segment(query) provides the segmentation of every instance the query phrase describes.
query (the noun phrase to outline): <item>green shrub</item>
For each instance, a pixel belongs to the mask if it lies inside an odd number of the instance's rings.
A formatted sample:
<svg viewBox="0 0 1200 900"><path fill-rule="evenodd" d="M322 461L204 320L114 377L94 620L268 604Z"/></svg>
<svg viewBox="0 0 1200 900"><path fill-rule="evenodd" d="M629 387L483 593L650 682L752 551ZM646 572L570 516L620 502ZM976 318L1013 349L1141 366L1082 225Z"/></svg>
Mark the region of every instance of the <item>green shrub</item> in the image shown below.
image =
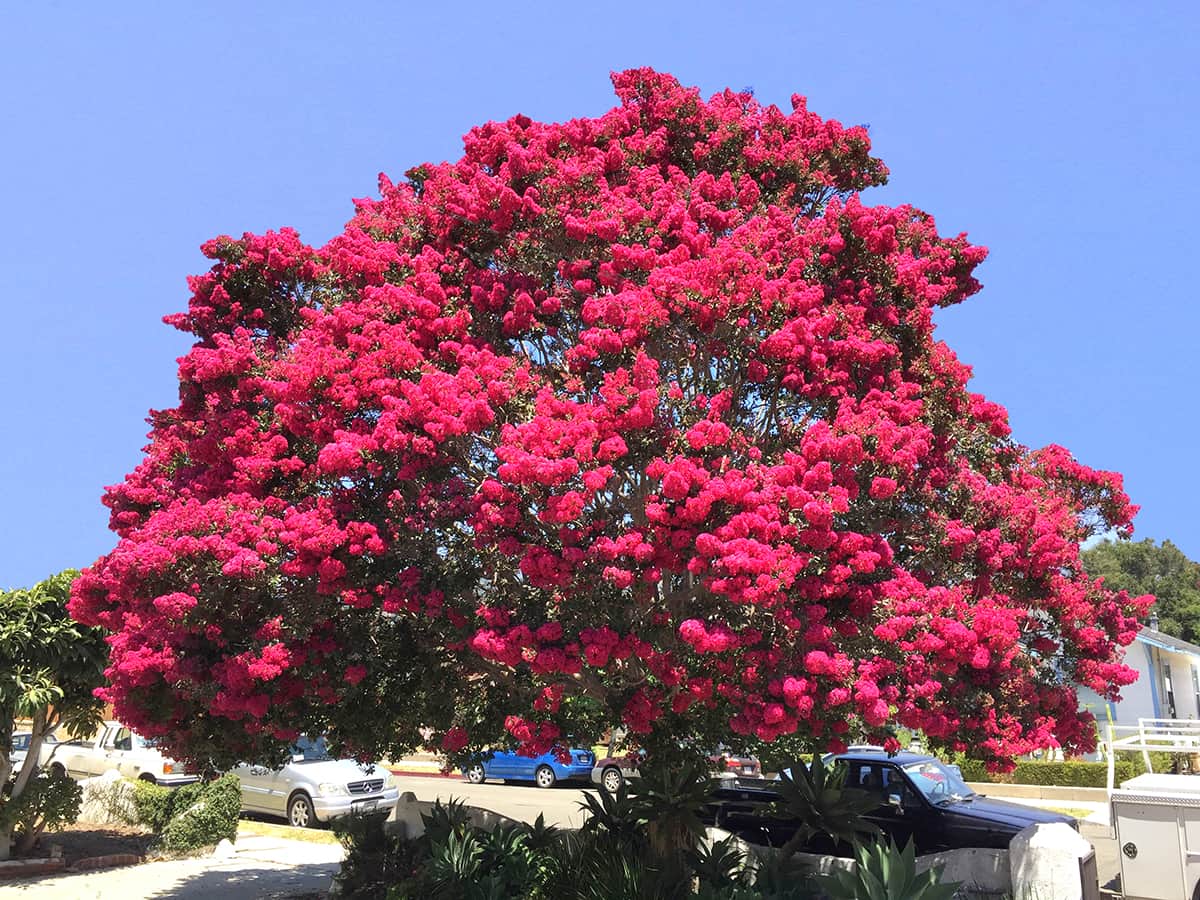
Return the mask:
<svg viewBox="0 0 1200 900"><path fill-rule="evenodd" d="M959 766L961 772L964 780L972 782L986 782L991 780L993 776L987 771L984 763L980 761L961 756L955 759L955 763Z"/></svg>
<svg viewBox="0 0 1200 900"><path fill-rule="evenodd" d="M134 821L129 824L142 824L157 835L161 833L170 817L170 811L177 791L138 779L135 783L134 796ZM187 787L178 789L184 791Z"/></svg>
<svg viewBox="0 0 1200 900"><path fill-rule="evenodd" d="M171 816L160 836L159 847L168 852L184 852L214 845L225 839L236 841L237 825L241 808L240 784L236 775L230 773L202 786L193 800L186 804L179 799L174 803Z"/></svg>
<svg viewBox="0 0 1200 900"><path fill-rule="evenodd" d="M140 781L135 786L134 801L137 823L148 827L156 835L156 848L174 854L214 845L224 839L235 840L241 805L240 785L236 776L231 773L211 782L198 782L177 788L169 788Z"/></svg>
<svg viewBox="0 0 1200 900"><path fill-rule="evenodd" d="M385 897L388 893L389 886L407 883L415 877L427 858L427 842L424 838L412 840L395 833L386 833L384 825L387 814L371 814L360 816L354 815L334 819L330 824L346 851L337 879L338 895L347 899Z"/></svg>
<svg viewBox="0 0 1200 900"><path fill-rule="evenodd" d="M965 780L974 782L1091 788L1105 788L1107 784L1107 762L1095 762L1076 760L1057 761L1019 760L1014 770L1003 777L987 772L982 762L965 758L959 758L954 761L960 768ZM1115 781L1116 785L1145 771L1139 755L1136 761L1121 758L1115 762ZM1156 771L1169 771L1169 768L1159 769L1159 762L1156 758L1153 762ZM1153 754L1153 756L1168 756L1168 754Z"/></svg>
<svg viewBox="0 0 1200 900"><path fill-rule="evenodd" d="M53 831L75 822L79 814L82 797L82 790L79 784L67 776L43 775L30 779L25 789L16 800L5 804L3 809L6 826L10 821L14 826L15 850L18 855L28 853L42 833L47 830Z"/></svg>
<svg viewBox="0 0 1200 900"><path fill-rule="evenodd" d="M941 881L942 867L934 867L917 875L914 846L911 841L901 850L890 840L857 847L855 853L857 866L852 873L842 869L816 878L832 900L951 900L957 892L960 884Z"/></svg>
<svg viewBox="0 0 1200 900"><path fill-rule="evenodd" d="M1107 763L1070 760L1061 762L1019 761L1014 772L1014 783L1020 784L1093 788L1104 788L1107 784ZM1118 760L1115 765L1115 779L1117 784L1132 777L1135 773L1131 762Z"/></svg>
<svg viewBox="0 0 1200 900"><path fill-rule="evenodd" d="M1154 773L1171 773L1186 762L1188 758L1183 755L1157 751L1153 751L1149 753ZM1132 766L1134 775L1144 774L1147 770L1141 752L1131 753L1120 761L1129 761ZM1121 779L1117 777L1118 785Z"/></svg>

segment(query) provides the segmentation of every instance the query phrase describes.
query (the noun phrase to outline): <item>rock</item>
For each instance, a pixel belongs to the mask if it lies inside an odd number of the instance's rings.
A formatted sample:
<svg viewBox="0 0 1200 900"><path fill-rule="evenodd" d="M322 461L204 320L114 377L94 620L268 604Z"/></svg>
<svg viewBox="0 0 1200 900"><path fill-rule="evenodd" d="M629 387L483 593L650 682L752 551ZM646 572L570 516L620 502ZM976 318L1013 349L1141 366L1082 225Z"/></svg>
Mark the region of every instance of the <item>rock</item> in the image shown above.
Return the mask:
<svg viewBox="0 0 1200 900"><path fill-rule="evenodd" d="M233 858L236 853L233 843L228 839L222 839L216 846L212 854L212 858L220 860L227 860Z"/></svg>
<svg viewBox="0 0 1200 900"><path fill-rule="evenodd" d="M1059 900L1081 900L1084 896L1080 878L1080 860L1093 852L1092 844L1064 822L1030 826L1019 833L1010 843L1009 858L1013 897L1044 897Z"/></svg>

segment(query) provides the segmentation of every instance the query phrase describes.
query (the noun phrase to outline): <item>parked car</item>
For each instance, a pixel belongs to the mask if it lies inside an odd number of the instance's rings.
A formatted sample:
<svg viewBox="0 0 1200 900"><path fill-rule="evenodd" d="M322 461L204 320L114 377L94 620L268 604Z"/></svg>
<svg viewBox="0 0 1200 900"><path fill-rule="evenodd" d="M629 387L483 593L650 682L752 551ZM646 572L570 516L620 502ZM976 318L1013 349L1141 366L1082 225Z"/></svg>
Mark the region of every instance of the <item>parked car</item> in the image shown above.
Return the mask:
<svg viewBox="0 0 1200 900"><path fill-rule="evenodd" d="M351 814L382 812L390 813L398 803L399 791L390 772L380 764L364 765L352 759L335 759L330 755L324 738L310 739L302 735L293 748L291 761L280 769L254 764L243 764L232 769L241 782L242 811L283 817L294 827L314 827L316 823Z"/></svg>
<svg viewBox="0 0 1200 900"><path fill-rule="evenodd" d="M594 784L601 785L611 793L615 793L626 779L639 777L638 761L645 756L641 751L631 755L614 756L610 755L598 760L591 774L591 779ZM735 754L722 746L708 755L712 773L717 777L728 778L760 778L762 773L761 766L757 758Z"/></svg>
<svg viewBox="0 0 1200 900"><path fill-rule="evenodd" d="M473 784L480 784L490 778L508 781L531 781L541 788L551 788L560 781L588 780L591 776L596 758L591 750L570 747L568 762L560 761L555 750L533 758L520 755L514 750L496 751L481 755L462 769L466 779Z"/></svg>
<svg viewBox="0 0 1200 900"><path fill-rule="evenodd" d="M12 733L12 752L10 756L10 762L15 773L22 767L31 743L32 733L23 731ZM48 757L58 739L53 735L47 735L43 738L42 747L40 753L43 759Z"/></svg>
<svg viewBox="0 0 1200 900"><path fill-rule="evenodd" d="M855 744L848 747L845 753L850 754L868 752L887 755L887 752L883 746L871 744ZM962 775L960 767L956 764L943 761L938 762L961 779ZM920 755L926 755L919 744L910 744L906 750L910 753ZM826 752L821 759L828 766L840 755Z"/></svg>
<svg viewBox="0 0 1200 900"><path fill-rule="evenodd" d="M188 771L184 765L165 755L158 749L155 741L143 738L118 722L106 722L93 738L58 742L52 745L47 754L44 749L42 766L54 773L65 774L77 779L90 778L114 769L125 777L170 786L177 786L198 781L199 775Z"/></svg>
<svg viewBox="0 0 1200 900"><path fill-rule="evenodd" d="M986 797L974 792L949 767L932 756L902 752L892 756L874 749L837 754L833 759L848 766L845 787L865 791L878 797L878 807L865 817L901 845L914 840L918 854L963 848L1007 848L1013 836L1030 824L1060 822L1079 829L1076 819L1040 809ZM729 831L751 843L779 847L795 834L796 822L774 817L765 807L781 798L774 781L762 781L757 784L742 782L718 789L706 814L707 822ZM850 854L847 847L834 847L827 837L814 838L806 848L814 852Z"/></svg>

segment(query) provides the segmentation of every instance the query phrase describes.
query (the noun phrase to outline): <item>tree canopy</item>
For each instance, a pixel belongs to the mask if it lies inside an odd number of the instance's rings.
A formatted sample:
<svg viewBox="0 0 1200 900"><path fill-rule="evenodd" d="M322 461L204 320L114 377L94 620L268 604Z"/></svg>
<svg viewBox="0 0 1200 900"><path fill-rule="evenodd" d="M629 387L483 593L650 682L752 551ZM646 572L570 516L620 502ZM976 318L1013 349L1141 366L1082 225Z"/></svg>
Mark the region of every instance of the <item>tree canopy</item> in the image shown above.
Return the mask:
<svg viewBox="0 0 1200 900"><path fill-rule="evenodd" d="M1190 559L1168 539L1157 545L1151 538L1138 542L1106 540L1081 552L1081 559L1090 576L1103 578L1106 587L1134 594L1149 594L1155 597L1152 611L1157 614L1159 630L1193 643L1200 643L1200 564Z"/></svg>
<svg viewBox="0 0 1200 900"><path fill-rule="evenodd" d="M1095 731L1075 700L1076 682L1108 696L1135 676L1119 660L1145 602L1095 585L1080 568L1078 542L1114 527L1128 533L1134 513L1117 474L1089 470L1058 445L1032 451L1011 438L1005 409L966 389L971 371L934 335L933 312L974 295L984 248L938 234L932 217L912 207L867 206L858 193L887 179L865 129L820 118L796 95L788 112L727 90L707 99L668 76L643 68L613 75L619 105L598 118L544 124L520 115L471 130L460 161L414 167L400 184L380 175L380 199L356 200L356 216L323 248L309 247L292 229L207 242L212 270L192 279L189 309L166 320L197 338L179 366L180 405L151 415L151 442L140 466L105 496L119 543L76 583L73 613L113 631L110 696L121 718L186 754L228 759L273 753L300 731L321 731L367 755L420 743L425 726L451 754L510 740L535 753L601 719L625 726L645 744L671 735L799 741L821 748L905 726L994 762L1051 742L1087 747Z"/></svg>

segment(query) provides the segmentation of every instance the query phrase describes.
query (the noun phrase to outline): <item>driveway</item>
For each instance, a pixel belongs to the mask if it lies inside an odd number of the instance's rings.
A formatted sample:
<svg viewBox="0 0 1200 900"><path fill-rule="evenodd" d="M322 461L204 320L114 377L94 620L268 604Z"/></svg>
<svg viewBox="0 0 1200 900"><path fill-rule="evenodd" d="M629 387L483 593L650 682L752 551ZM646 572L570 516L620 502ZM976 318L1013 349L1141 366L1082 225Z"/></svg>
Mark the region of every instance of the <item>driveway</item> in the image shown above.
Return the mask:
<svg viewBox="0 0 1200 900"><path fill-rule="evenodd" d="M317 894L324 896L339 868L344 852L339 845L321 844L255 835L241 835L236 842L233 855L228 859L204 858L157 862L92 872L72 873L25 879L0 886L0 898L19 897L41 900L135 900L139 898L171 898L175 900L255 900L259 898L287 898Z"/></svg>

